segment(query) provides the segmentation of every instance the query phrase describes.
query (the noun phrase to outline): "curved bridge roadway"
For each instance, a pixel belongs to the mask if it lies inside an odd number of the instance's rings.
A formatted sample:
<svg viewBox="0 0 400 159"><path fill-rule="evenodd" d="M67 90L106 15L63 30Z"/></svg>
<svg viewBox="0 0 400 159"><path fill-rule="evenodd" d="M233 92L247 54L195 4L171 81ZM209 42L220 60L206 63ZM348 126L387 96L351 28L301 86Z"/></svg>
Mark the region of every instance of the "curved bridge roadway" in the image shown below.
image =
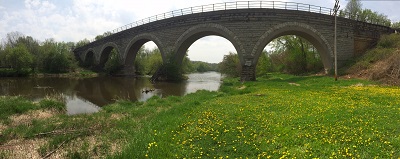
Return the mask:
<svg viewBox="0 0 400 159"><path fill-rule="evenodd" d="M183 9L161 14L135 22L113 30L113 34L102 39L90 43L73 51L80 62L89 62L93 59L93 65L102 68L108 59L112 49L116 49L120 55L120 63L124 65L123 74L128 75L134 74L134 61L139 48L149 41L153 41L161 51L164 63L167 62L167 54L171 54L175 62L181 62L188 48L197 40L205 36L214 35L222 37L230 41L238 53L242 67L241 80L255 80L255 70L259 56L267 44L275 38L285 35L297 35L306 39L314 45L320 54L325 70L333 69L334 19L332 9L300 3L269 1L238 1L200 6ZM338 63L339 67L352 57L362 54L367 49L374 45L382 34L388 34L394 32L392 28L381 25L374 21L364 22L338 17L337 43Z"/></svg>

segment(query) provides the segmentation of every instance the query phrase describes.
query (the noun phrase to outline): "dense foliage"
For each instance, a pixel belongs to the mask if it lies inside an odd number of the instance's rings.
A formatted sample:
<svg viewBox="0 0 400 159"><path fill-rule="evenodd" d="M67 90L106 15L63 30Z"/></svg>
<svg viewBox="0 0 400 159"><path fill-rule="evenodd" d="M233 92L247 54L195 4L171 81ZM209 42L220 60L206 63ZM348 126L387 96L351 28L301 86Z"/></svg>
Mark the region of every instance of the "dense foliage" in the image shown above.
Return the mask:
<svg viewBox="0 0 400 159"><path fill-rule="evenodd" d="M224 74L231 77L239 77L241 72L241 65L239 59L238 54L230 52L229 54L224 56L223 60L220 64L219 62L219 71Z"/></svg>
<svg viewBox="0 0 400 159"><path fill-rule="evenodd" d="M140 75L153 75L163 64L161 53L159 49L155 48L151 50L150 50L143 47L137 53L134 65L136 70L136 73ZM183 60L181 66L180 64L181 70L179 71L183 73L183 74L195 72L203 72L214 71L218 71L218 64L214 64L200 61L191 61L186 55Z"/></svg>
<svg viewBox="0 0 400 159"><path fill-rule="evenodd" d="M77 67L76 62L74 56L73 58L72 50L75 46L75 44L71 42L68 43L64 42L56 42L52 39L49 39L44 42L40 42L36 40L29 36L26 36L18 32L12 32L8 33L6 39L0 48L0 68L1 76L16 76L23 75L25 76L31 73L41 72L48 73L63 73L67 72L72 71Z"/></svg>
<svg viewBox="0 0 400 159"><path fill-rule="evenodd" d="M265 76L269 73L274 72L279 72L300 75L298 74L303 74L319 72L323 69L323 65L320 58L319 54L312 44L302 38L297 36L290 35L288 36L283 36L276 39L271 42L270 45L273 51L268 52L264 50L258 61L256 69L256 76ZM240 62L237 54L233 53L228 54L230 55L225 55L223 61L219 64L219 68L220 72L227 75L232 77L236 77L240 76L241 70Z"/></svg>
<svg viewBox="0 0 400 159"><path fill-rule="evenodd" d="M387 26L391 26L391 20L386 16L388 15L381 14L377 12L373 11L369 9L364 9L362 8L362 4L360 0L350 0L347 4L345 8L345 9L340 11L339 16L344 17L350 18L350 19L362 21L372 23L378 23Z"/></svg>
<svg viewBox="0 0 400 159"><path fill-rule="evenodd" d="M117 49L112 49L108 59L106 63L105 62L104 70L107 74L112 75L113 75L119 72L122 68L122 64L120 62L120 54L115 50Z"/></svg>

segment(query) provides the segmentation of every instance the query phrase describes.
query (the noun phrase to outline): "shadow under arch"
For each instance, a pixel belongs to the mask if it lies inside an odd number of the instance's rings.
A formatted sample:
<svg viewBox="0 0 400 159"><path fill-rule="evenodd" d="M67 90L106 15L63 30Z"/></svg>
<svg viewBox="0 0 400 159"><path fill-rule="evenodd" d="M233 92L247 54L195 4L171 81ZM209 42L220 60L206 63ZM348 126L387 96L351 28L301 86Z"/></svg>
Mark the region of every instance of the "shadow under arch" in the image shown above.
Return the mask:
<svg viewBox="0 0 400 159"><path fill-rule="evenodd" d="M180 36L175 44L175 62L178 62L178 64L181 64L186 52L191 45L196 41L204 37L213 35L225 38L226 39L234 46L238 54L239 58L241 64L244 64L243 56L242 54L244 53L244 49L238 38L236 37L234 33L227 28L219 24L202 24L192 27L186 31Z"/></svg>
<svg viewBox="0 0 400 159"><path fill-rule="evenodd" d="M93 49L89 49L89 51L88 49L84 55L83 64L84 67L90 67L95 65L95 60L94 51Z"/></svg>
<svg viewBox="0 0 400 159"><path fill-rule="evenodd" d="M117 54L121 54L121 53L118 47L115 43L111 42L108 43L104 45L103 46L101 50L100 57L98 64L98 67L102 69L104 68L106 62L108 61L112 50L114 49L119 53Z"/></svg>
<svg viewBox="0 0 400 159"><path fill-rule="evenodd" d="M317 30L306 24L293 22L288 22L276 26L264 33L256 44L252 53L255 58L253 64L256 66L259 58L266 45L276 38L286 35L296 35L301 37L307 40L316 48L319 53L325 69L332 69L333 65L332 61L333 56L333 52L326 38L320 33Z"/></svg>
<svg viewBox="0 0 400 159"><path fill-rule="evenodd" d="M135 37L131 40L126 48L124 53L123 56L125 60L124 63L125 66L129 66L133 65L134 62L138 52L142 46L146 43L150 41L154 42L158 48L160 50L163 62L165 62L166 58L166 54L162 43L157 37L152 34L146 33L135 36Z"/></svg>

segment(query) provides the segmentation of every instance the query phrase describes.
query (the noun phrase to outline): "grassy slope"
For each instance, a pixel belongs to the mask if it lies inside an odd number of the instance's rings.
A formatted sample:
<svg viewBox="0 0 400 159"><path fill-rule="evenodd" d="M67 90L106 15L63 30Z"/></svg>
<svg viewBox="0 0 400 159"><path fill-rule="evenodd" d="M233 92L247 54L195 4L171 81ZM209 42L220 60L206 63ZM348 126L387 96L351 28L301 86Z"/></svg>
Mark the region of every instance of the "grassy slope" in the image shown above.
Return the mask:
<svg viewBox="0 0 400 159"><path fill-rule="evenodd" d="M331 157L338 158L348 157L367 158L379 157L383 158L400 158L400 89L396 87L367 86L371 82L356 80L341 80L337 82L328 77L298 77L286 75L272 75L271 78L242 84L233 79L225 81L220 92L214 92L202 91L182 97L169 97L165 99L153 98L144 103L134 103L121 101L106 107L101 112L90 115L68 116L60 116L45 120L38 120L27 125L23 125L8 129L3 132L1 137L3 142L17 138L33 139L38 138L37 134L45 132L61 132L38 137L45 138L50 142L41 146L38 151L43 156L65 143L58 152L66 152L65 157L76 158L94 157L108 155L112 158L171 158L221 157L225 158L246 157L254 158L258 157L267 158L291 157L306 158L318 157L325 158ZM362 82L364 86L354 86L358 84Z"/></svg>
<svg viewBox="0 0 400 159"><path fill-rule="evenodd" d="M368 51L362 56L356 59L355 59L354 63L349 64L348 68L341 69L347 74L360 78L377 81L386 84L400 86L400 67L399 63L400 57L400 34L392 34L390 35L385 35L381 37L377 45L374 49Z"/></svg>

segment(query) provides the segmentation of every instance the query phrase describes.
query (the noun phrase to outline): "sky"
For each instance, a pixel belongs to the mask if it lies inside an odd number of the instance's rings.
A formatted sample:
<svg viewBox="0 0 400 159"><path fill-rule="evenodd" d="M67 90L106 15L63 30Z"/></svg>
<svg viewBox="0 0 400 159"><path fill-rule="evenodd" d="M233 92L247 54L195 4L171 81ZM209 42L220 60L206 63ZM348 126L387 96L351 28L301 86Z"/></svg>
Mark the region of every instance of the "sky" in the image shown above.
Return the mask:
<svg viewBox="0 0 400 159"><path fill-rule="evenodd" d="M225 2L230 2L233 0L0 0L0 38L5 38L7 33L18 31L26 36L30 36L41 41L52 38L57 41L74 42L87 38L92 39L96 36L124 25L133 22L155 15L178 9L209 4ZM194 61L204 61L214 63L222 62L223 55L236 51L231 43L222 37L209 36L196 41L189 49L188 57ZM400 13L398 9L400 5L400 0L361 0L363 7L387 15L389 19L395 22L400 21ZM329 8L333 8L335 0L280 0L282 1L295 2L315 5ZM156 46L154 43L150 42L145 45L150 49ZM349 1L341 0L340 5L344 8Z"/></svg>

